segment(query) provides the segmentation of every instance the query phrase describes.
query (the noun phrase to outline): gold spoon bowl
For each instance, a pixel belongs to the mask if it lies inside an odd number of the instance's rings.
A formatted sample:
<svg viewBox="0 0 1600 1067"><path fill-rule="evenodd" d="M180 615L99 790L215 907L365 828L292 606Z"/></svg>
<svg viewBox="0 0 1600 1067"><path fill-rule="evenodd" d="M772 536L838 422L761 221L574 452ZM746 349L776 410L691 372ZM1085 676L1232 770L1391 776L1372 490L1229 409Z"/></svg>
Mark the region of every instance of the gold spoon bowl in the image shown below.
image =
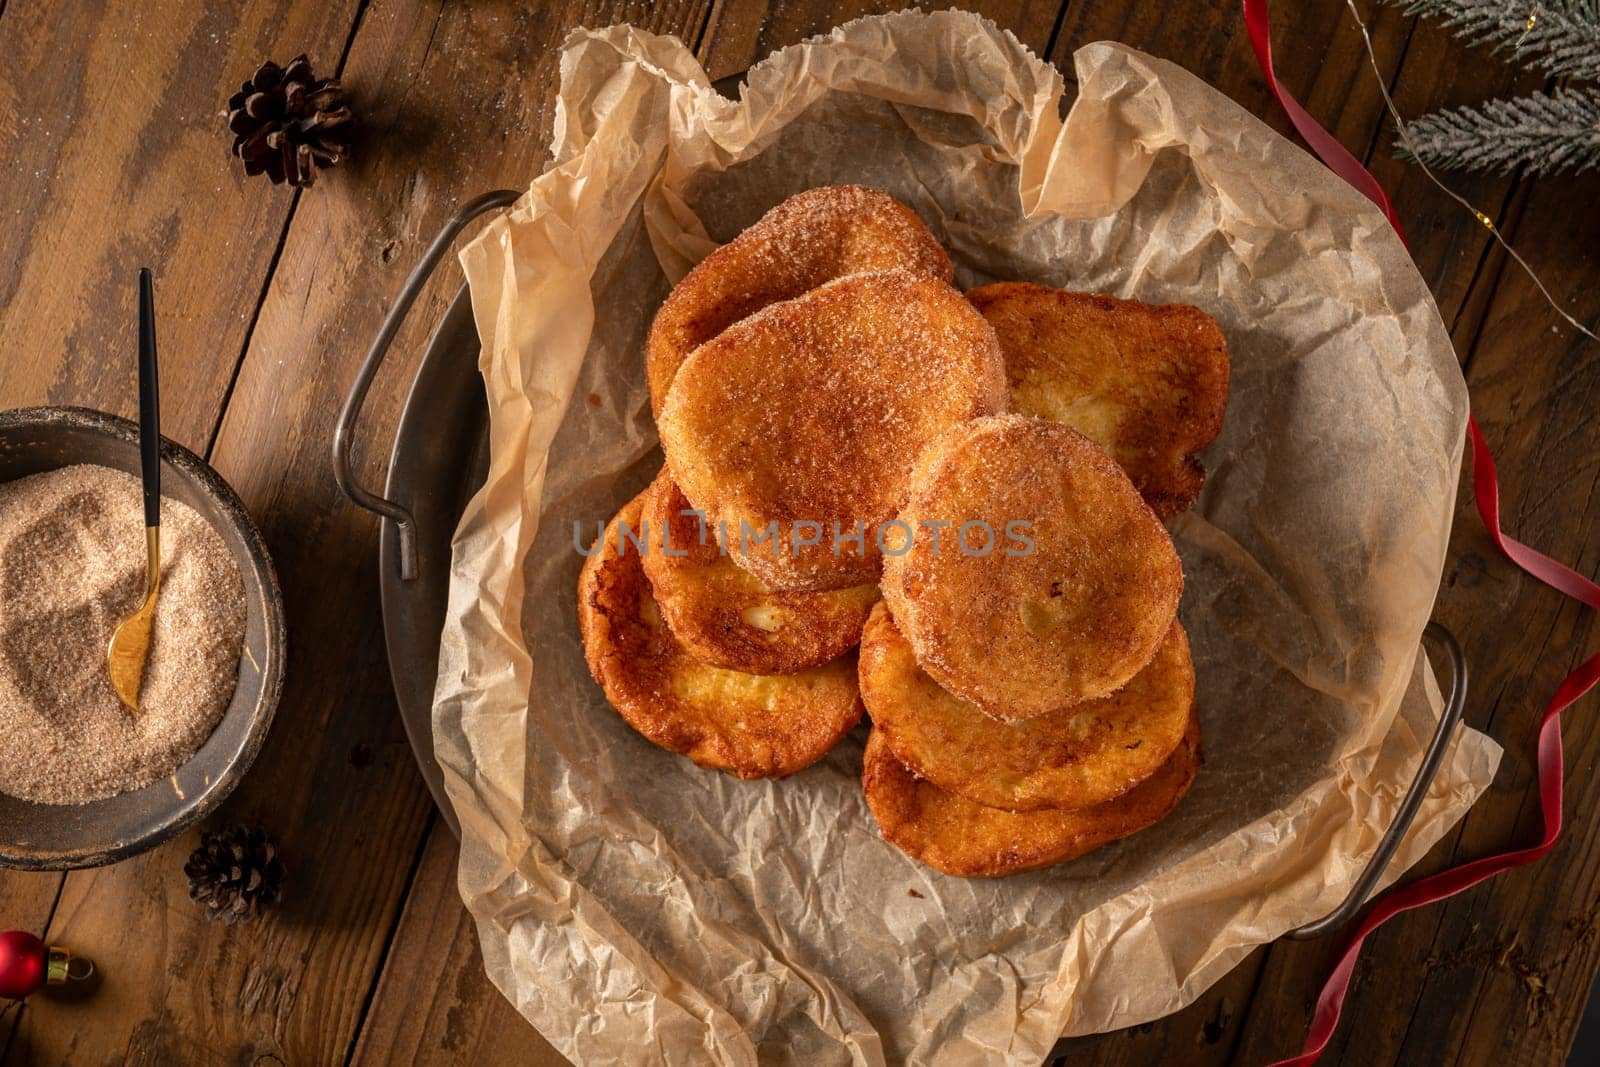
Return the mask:
<svg viewBox="0 0 1600 1067"><path fill-rule="evenodd" d="M111 684L118 697L127 708L137 711L145 666L147 662L152 627L160 586L160 548L159 527L147 527L146 593L140 607L114 630L108 646L107 663Z"/></svg>

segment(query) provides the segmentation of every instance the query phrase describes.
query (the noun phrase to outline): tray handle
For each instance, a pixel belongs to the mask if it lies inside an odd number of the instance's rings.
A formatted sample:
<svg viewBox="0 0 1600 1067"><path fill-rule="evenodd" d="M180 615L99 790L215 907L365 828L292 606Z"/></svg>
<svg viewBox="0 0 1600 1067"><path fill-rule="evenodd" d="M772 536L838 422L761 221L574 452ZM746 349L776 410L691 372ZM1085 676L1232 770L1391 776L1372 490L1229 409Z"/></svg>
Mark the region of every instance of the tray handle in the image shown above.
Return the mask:
<svg viewBox="0 0 1600 1067"><path fill-rule="evenodd" d="M357 484L352 470L350 453L353 430L377 371L415 301L455 239L470 222L488 211L508 207L523 195L518 190L498 190L480 196L465 204L441 229L405 281L370 346L343 405L335 427L332 452L333 474L340 490L353 503L395 523L398 531L401 580L413 581L419 573L414 519L410 511L396 502L370 492Z"/></svg>
<svg viewBox="0 0 1600 1067"><path fill-rule="evenodd" d="M1456 727L1462 721L1466 698L1468 678L1466 661L1460 646L1449 630L1437 622L1429 622L1424 633L1443 648L1451 667L1451 682L1444 709L1431 742L1392 822L1362 873L1343 902L1333 911L1322 918L1289 931L1283 937L1294 940L1314 939L1348 922L1365 904L1412 823L1441 765Z"/></svg>

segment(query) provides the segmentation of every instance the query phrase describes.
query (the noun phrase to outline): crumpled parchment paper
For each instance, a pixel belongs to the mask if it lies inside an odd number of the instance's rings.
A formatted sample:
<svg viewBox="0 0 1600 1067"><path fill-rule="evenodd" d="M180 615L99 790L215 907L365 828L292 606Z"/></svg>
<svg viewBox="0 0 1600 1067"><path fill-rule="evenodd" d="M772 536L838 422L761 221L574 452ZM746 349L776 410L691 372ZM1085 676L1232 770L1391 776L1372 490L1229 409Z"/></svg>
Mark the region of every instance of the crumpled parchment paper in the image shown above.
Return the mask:
<svg viewBox="0 0 1600 1067"><path fill-rule="evenodd" d="M1110 43L1076 53L1078 96L1063 122L1063 79L1005 32L970 14L905 14L860 20L773 56L751 71L740 102L720 98L682 44L623 26L572 35L564 49L553 162L514 209L464 250L492 417L492 469L457 531L435 714L436 748L463 832L460 890L477 923L489 976L546 1038L573 1059L823 1063L1040 1061L1058 1037L1133 1025L1182 1008L1256 946L1337 906L1387 826L1437 720L1440 698L1418 643L1440 579L1461 455L1467 394L1449 341L1424 283L1378 212L1308 156L1179 67ZM1219 320L1232 349L1233 387L1226 430L1205 455L1211 474L1199 506L1171 524L1188 574L1181 614L1195 649L1206 763L1186 801L1161 825L1065 867L990 882L944 878L883 843L858 789L862 730L812 769L783 782L741 783L650 746L609 709L584 666L575 620L576 548L660 466L642 373L642 343L659 300L695 261L790 193L835 181L877 185L913 206L952 253L962 287L1009 277L1203 308ZM1463 728L1388 878L1418 860L1490 783L1500 752L1484 735Z"/></svg>

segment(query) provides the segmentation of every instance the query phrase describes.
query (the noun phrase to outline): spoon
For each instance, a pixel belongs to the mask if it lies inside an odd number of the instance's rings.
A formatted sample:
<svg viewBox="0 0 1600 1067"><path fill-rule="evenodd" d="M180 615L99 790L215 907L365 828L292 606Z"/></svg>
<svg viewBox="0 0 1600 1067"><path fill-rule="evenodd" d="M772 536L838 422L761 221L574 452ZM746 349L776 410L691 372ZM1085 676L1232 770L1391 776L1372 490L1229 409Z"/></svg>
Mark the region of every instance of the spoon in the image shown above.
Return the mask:
<svg viewBox="0 0 1600 1067"><path fill-rule="evenodd" d="M107 661L112 686L122 703L136 712L148 653L154 612L160 585L160 438L157 365L151 271L143 267L139 273L139 416L141 467L147 553L145 600L136 612L118 625L108 646Z"/></svg>

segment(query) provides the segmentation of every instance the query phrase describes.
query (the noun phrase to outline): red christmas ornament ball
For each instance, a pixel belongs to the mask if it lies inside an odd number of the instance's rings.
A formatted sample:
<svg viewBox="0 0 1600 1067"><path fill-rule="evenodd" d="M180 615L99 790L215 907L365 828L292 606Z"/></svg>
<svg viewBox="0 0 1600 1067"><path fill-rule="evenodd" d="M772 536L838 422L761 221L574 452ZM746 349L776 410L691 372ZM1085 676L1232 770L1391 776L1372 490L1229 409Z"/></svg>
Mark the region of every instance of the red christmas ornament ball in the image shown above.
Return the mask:
<svg viewBox="0 0 1600 1067"><path fill-rule="evenodd" d="M22 999L41 988L46 982L47 948L41 940L30 933L12 930L0 934L0 998Z"/></svg>

